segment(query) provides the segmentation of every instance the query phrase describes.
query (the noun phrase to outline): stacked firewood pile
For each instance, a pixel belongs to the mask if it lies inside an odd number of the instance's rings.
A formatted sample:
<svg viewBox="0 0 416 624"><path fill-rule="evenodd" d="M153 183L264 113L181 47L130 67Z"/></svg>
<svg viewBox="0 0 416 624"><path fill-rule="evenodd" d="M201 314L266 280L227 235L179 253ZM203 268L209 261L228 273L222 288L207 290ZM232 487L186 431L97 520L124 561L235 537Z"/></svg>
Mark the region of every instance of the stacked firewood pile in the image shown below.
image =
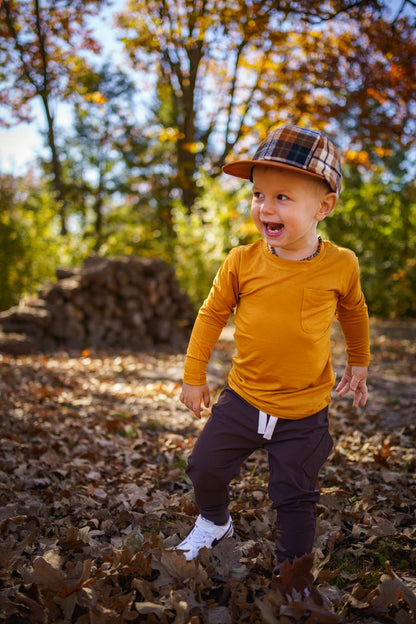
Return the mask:
<svg viewBox="0 0 416 624"><path fill-rule="evenodd" d="M79 270L58 270L57 282L43 287L37 295L0 314L0 351L16 353L62 349L72 350L89 348L143 350L162 345L174 348L181 348L187 339L194 319L194 312L188 297L178 286L173 268L159 259L128 257L109 259L90 257Z"/></svg>

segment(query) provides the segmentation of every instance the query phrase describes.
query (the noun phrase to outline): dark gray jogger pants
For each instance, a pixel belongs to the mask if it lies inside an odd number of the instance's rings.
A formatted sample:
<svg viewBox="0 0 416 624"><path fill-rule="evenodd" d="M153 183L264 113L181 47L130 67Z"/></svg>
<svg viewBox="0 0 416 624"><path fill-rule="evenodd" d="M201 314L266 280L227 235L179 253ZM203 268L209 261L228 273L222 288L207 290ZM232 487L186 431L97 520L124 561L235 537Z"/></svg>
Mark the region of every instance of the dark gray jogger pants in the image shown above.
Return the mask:
<svg viewBox="0 0 416 624"><path fill-rule="evenodd" d="M316 522L316 503L320 496L316 484L319 471L330 453L333 443L328 430L328 407L310 416L299 420L277 419L270 423L275 428L269 440L264 436L264 426L269 419L227 386L212 409L212 413L197 441L188 462L187 472L193 483L196 501L202 516L220 525L226 523L229 516L229 484L239 473L242 462L257 448L264 448L268 453L270 475L268 489L273 508L276 509L278 535L276 543L277 562L280 563L286 559L290 561L312 551Z"/></svg>

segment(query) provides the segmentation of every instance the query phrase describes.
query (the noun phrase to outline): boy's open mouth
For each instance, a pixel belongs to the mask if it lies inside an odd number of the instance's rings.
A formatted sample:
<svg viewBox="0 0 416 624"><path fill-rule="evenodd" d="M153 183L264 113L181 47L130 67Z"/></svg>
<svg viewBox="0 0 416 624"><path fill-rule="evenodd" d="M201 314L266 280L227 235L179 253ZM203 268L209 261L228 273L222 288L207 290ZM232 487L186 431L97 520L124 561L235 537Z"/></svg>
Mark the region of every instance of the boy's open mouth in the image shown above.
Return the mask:
<svg viewBox="0 0 416 624"><path fill-rule="evenodd" d="M273 234L271 235L276 234L281 231L284 227L285 226L281 223L266 222L265 221L264 226L267 232L268 233Z"/></svg>

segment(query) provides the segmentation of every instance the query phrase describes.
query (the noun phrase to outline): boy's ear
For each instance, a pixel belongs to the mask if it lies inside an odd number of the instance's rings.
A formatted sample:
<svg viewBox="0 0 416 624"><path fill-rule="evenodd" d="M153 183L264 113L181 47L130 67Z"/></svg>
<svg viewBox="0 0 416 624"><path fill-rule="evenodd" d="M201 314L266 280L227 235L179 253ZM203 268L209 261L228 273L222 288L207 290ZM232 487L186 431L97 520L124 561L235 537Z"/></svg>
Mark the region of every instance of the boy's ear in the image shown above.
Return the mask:
<svg viewBox="0 0 416 624"><path fill-rule="evenodd" d="M321 200L319 207L316 214L316 220L321 221L324 219L330 214L331 214L335 206L338 198L335 192L331 192L324 195Z"/></svg>

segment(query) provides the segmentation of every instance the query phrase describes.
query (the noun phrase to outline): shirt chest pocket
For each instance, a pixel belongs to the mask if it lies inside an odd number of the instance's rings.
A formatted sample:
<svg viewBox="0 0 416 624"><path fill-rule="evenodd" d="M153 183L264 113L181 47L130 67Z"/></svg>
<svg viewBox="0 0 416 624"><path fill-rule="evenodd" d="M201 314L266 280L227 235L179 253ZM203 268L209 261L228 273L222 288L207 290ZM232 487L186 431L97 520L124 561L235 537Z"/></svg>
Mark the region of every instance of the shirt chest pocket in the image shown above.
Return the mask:
<svg viewBox="0 0 416 624"><path fill-rule="evenodd" d="M301 325L304 332L309 334L313 334L317 339L323 335L331 326L334 319L336 307L336 297L334 292L305 288L303 294L301 312Z"/></svg>

